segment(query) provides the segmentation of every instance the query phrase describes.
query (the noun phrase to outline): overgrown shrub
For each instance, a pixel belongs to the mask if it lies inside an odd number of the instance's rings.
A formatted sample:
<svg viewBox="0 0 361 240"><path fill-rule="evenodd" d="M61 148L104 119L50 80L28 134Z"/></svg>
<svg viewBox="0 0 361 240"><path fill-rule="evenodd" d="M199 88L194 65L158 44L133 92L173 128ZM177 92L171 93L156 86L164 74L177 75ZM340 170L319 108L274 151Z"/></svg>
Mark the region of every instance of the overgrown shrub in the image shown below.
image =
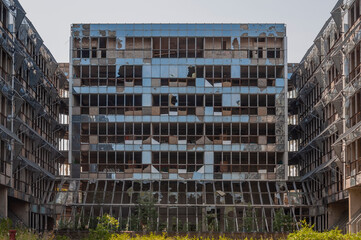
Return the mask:
<svg viewBox="0 0 361 240"><path fill-rule="evenodd" d="M329 231L322 232L318 232L314 230L314 225L309 225L306 221L302 221L301 223L302 227L300 230L289 234L287 238L287 240L361 240L361 232L360 232L356 234L342 234L342 231L338 229L337 228Z"/></svg>
<svg viewBox="0 0 361 240"><path fill-rule="evenodd" d="M12 223L11 219L5 218L0 218L0 235L1 237L6 235L6 237L8 233L12 226Z"/></svg>
<svg viewBox="0 0 361 240"><path fill-rule="evenodd" d="M214 237L201 237L175 236L174 237L168 236L164 233L163 235L151 233L147 235L137 235L133 237L126 233L117 234L116 231L119 231L120 227L119 222L114 218L108 215L106 215L97 218L97 224L95 229L91 229L89 236L83 240L199 240L229 240L233 239L224 236ZM286 240L361 240L361 232L356 234L342 234L341 230L336 229L324 232L318 232L314 230L314 226L309 224L305 221L301 221L301 230L289 234ZM16 227L17 233L16 240L71 240L65 236L56 236L52 233L37 234L31 230L21 227ZM12 227L12 221L8 219L0 219L0 240L8 240L8 232ZM246 238L242 240L258 240L255 238ZM277 240L272 238L268 239L260 238L263 240ZM277 239L281 240L285 239Z"/></svg>
<svg viewBox="0 0 361 240"><path fill-rule="evenodd" d="M90 229L89 238L87 239L92 240L107 240L111 238L112 234L112 232L117 231L119 227L119 223L118 220L111 216L107 214L106 214L101 217L97 217L98 221L97 225L95 229Z"/></svg>
<svg viewBox="0 0 361 240"><path fill-rule="evenodd" d="M16 239L19 240L70 240L68 237L64 236L55 236L52 232L42 233L44 234L39 234L32 230L24 227L25 226L17 226L15 227L16 233ZM1 220L0 218L0 240L8 240L9 238L8 234L9 230L13 229L13 224L11 220L11 219L6 218L2 218Z"/></svg>

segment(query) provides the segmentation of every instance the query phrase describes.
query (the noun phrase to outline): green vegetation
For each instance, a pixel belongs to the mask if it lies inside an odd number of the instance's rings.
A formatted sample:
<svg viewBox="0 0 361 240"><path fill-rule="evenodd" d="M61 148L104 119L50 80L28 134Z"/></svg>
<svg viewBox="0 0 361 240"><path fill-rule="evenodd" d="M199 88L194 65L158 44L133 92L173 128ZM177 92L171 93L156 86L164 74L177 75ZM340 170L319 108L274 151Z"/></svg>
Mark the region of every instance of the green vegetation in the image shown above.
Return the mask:
<svg viewBox="0 0 361 240"><path fill-rule="evenodd" d="M136 223L133 229L132 230L145 232L156 231L157 227L157 222L158 214L155 205L156 201L152 193L148 192L143 192L139 194L138 205L134 215L134 219Z"/></svg>
<svg viewBox="0 0 361 240"><path fill-rule="evenodd" d="M250 203L249 203L245 213L244 224L244 231L247 232L251 232L255 229L253 229L254 225L254 220L255 220L253 216L253 210Z"/></svg>
<svg viewBox="0 0 361 240"><path fill-rule="evenodd" d="M114 218L108 216L104 216L100 222L99 220L100 227L93 232L97 238L90 237L89 239L94 240L102 239L107 240L164 240L212 240L216 239L223 240L230 240L233 238L228 238L224 236L220 236L219 238L209 237L205 237L201 238L195 237L192 238L187 236L175 236L177 237L168 236L164 233L163 235L158 235L151 233L147 235L137 235L133 237L126 233L117 234L115 233L111 234L108 232L115 229L119 224ZM291 233L288 236L285 240L361 240L361 232L357 234L342 234L341 230L337 229L321 233L314 230L314 226L311 226L304 221L301 223L302 227L301 230ZM289 217L282 212L277 212L275 218L279 220L278 226L280 229L291 228ZM257 240L253 238L248 239L246 238L243 240ZM262 240L268 240L263 238ZM276 240L271 238L270 240Z"/></svg>
<svg viewBox="0 0 361 240"><path fill-rule="evenodd" d="M300 222L302 226L301 230L291 233L288 235L287 240L361 240L361 232L360 232L356 234L342 234L342 230L336 229L324 232L318 232L314 230L314 226L309 224L305 221Z"/></svg>
<svg viewBox="0 0 361 240"><path fill-rule="evenodd" d="M12 221L9 219L0 219L0 236L3 237L1 236L6 236L11 228L12 224Z"/></svg>
<svg viewBox="0 0 361 240"><path fill-rule="evenodd" d="M108 215L103 215L102 217L98 217L98 223L95 229L90 229L89 240L99 240L106 239L104 240L110 239L111 235L112 237L112 232L116 231L119 227L119 222L115 218Z"/></svg>
<svg viewBox="0 0 361 240"><path fill-rule="evenodd" d="M222 240L229 240L233 239L222 235L218 237L210 234L210 237L199 237L177 236L169 236L165 233L156 235L158 234L151 233L143 235L137 235L133 236L127 233L116 233L120 226L119 222L114 218L108 215L105 215L97 219L97 225L95 229L89 231L89 236L83 240L199 240L213 240L217 239ZM356 234L342 234L341 230L336 229L321 233L314 230L314 227L304 221L301 224L301 230L290 233L287 238L278 240L361 240L361 232ZM16 240L70 240L70 238L63 236L57 236L52 233L47 233L39 235L25 228L16 227L17 233ZM8 240L8 232L12 227L12 222L8 219L0 219L0 240ZM284 214L278 213L280 221L279 227L283 228L287 227L288 222L283 219L288 219ZM152 214L150 215L141 215L144 216L149 216L144 218L145 220L154 213L146 211L145 213ZM245 238L242 240L255 240L258 238ZM267 239L262 238L260 240L277 240L272 238ZM152 226L152 221L150 224L146 222L146 226ZM145 226L144 223L139 226Z"/></svg>
<svg viewBox="0 0 361 240"><path fill-rule="evenodd" d="M21 226L16 226L18 227L13 228L13 224L11 220L2 218L1 220L0 218L0 240L8 240L9 238L8 234L10 229L15 229L16 231L16 239L19 240L70 240L68 237L64 236L56 236L52 233L51 232L42 234L40 235L36 233L35 232Z"/></svg>
<svg viewBox="0 0 361 240"><path fill-rule="evenodd" d="M293 231L293 221L291 215L288 215L284 213L283 209L280 209L276 211L274 219L274 231L277 232L289 232Z"/></svg>

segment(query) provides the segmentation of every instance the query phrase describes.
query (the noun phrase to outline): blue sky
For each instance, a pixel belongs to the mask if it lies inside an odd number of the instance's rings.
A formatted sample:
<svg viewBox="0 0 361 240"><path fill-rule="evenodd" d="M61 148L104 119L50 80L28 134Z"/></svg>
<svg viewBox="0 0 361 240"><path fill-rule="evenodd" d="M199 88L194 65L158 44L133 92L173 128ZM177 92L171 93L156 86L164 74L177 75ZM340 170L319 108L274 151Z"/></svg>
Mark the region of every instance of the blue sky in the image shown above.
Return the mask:
<svg viewBox="0 0 361 240"><path fill-rule="evenodd" d="M288 44L288 54L289 62L299 62L328 18L336 0L209 0L103 0L99 1L93 0L20 0L29 18L37 29L48 47L58 62L68 62L70 26L73 23L283 23L287 24Z"/></svg>

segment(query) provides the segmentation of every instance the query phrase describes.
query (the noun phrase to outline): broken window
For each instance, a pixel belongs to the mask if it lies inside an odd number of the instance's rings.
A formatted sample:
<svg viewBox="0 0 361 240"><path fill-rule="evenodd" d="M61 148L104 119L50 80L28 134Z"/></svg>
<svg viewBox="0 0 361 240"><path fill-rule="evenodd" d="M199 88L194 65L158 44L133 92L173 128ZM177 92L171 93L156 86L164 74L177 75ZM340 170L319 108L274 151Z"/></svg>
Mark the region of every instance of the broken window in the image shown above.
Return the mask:
<svg viewBox="0 0 361 240"><path fill-rule="evenodd" d="M185 37L179 38L173 37L169 38L165 37L160 38L155 36L153 39L153 58L203 58L204 43L204 38L183 38Z"/></svg>
<svg viewBox="0 0 361 240"><path fill-rule="evenodd" d="M222 41L222 50L226 50L227 48L227 42L226 41Z"/></svg>
<svg viewBox="0 0 361 240"><path fill-rule="evenodd" d="M359 0L356 0L351 6L348 11L349 12L349 16L350 28L356 23L360 16L360 4Z"/></svg>

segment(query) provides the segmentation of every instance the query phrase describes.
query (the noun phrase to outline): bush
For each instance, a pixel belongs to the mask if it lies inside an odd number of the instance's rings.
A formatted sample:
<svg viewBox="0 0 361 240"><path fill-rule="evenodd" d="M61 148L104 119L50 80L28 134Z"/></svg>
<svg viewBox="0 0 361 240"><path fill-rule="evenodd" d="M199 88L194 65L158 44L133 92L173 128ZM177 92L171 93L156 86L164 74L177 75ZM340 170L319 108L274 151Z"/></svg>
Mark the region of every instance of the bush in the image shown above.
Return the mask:
<svg viewBox="0 0 361 240"><path fill-rule="evenodd" d="M360 232L356 234L342 234L342 231L338 229L337 228L329 231L323 232L318 232L313 229L315 225L312 225L312 226L305 221L301 222L302 227L299 231L292 233L288 234L287 240L361 240L361 232Z"/></svg>
<svg viewBox="0 0 361 240"><path fill-rule="evenodd" d="M1 218L0 221L0 237L8 236L7 235L12 226L12 222L11 219L5 218Z"/></svg>
<svg viewBox="0 0 361 240"><path fill-rule="evenodd" d="M70 240L68 237L64 236L56 236L51 232L40 235L34 231L31 230L22 226L17 226L16 228L15 226L16 234L16 239L19 240ZM9 238L8 236L9 230L13 229L12 223L11 219L5 218L1 219L0 220L0 240L8 240Z"/></svg>
<svg viewBox="0 0 361 240"><path fill-rule="evenodd" d="M119 222L115 218L110 216L111 215L106 214L101 217L97 217L98 221L97 225L95 229L90 229L89 239L92 240L107 240L111 238L112 234L112 232L117 231L119 227Z"/></svg>

